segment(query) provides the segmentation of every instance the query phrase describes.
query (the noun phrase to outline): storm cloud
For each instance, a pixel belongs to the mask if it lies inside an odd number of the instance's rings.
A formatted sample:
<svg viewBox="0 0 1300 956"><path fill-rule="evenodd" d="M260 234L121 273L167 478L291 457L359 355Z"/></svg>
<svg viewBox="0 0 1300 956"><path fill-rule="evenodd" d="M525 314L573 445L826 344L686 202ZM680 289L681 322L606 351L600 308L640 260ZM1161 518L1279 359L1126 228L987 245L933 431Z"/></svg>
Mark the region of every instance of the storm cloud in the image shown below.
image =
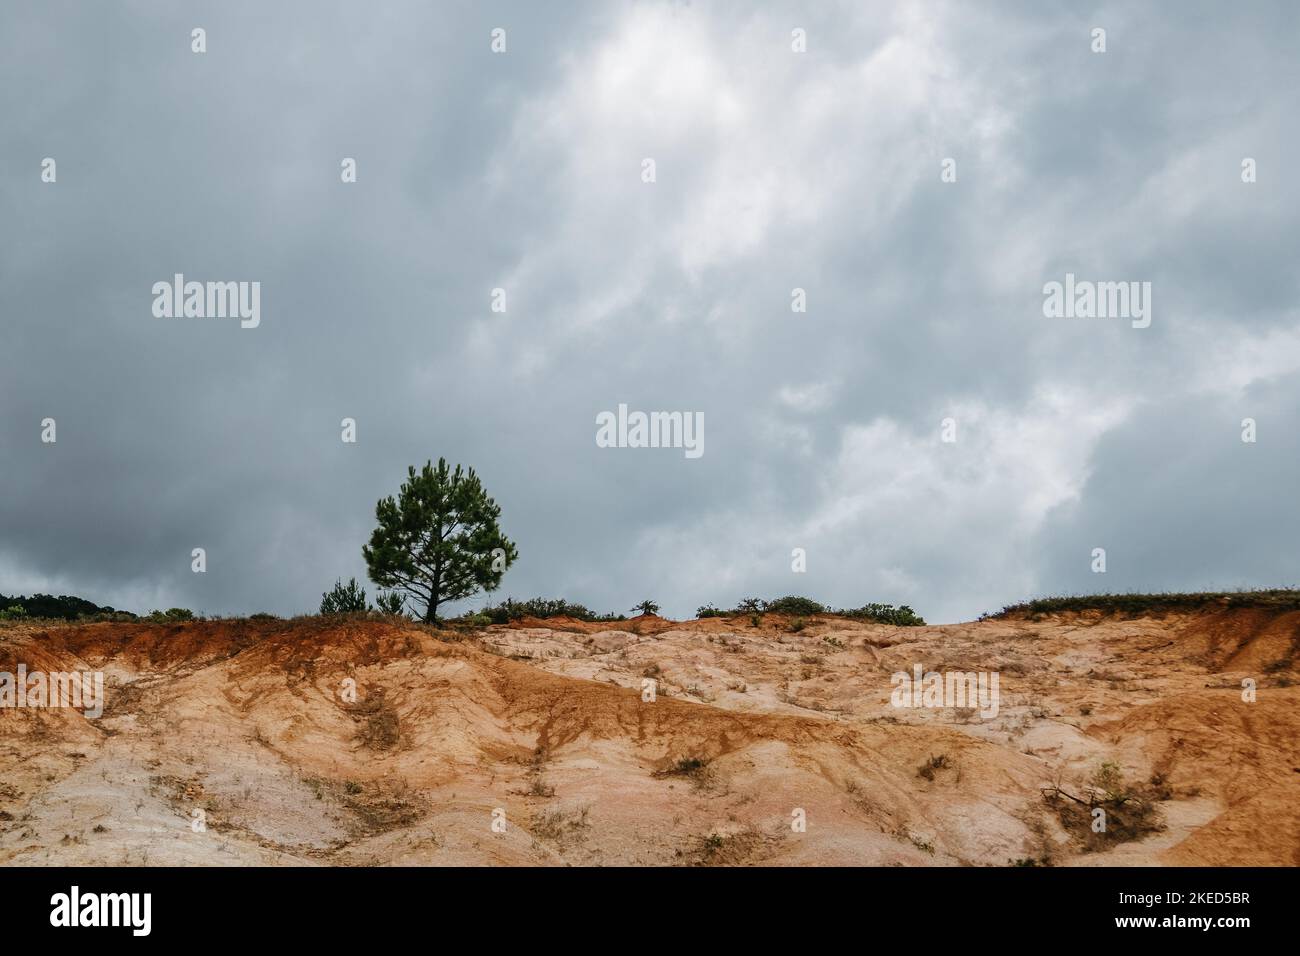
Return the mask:
<svg viewBox="0 0 1300 956"><path fill-rule="evenodd" d="M1293 4L746 3L135 4L11 2L0 12L0 592L65 592L136 611L178 605L209 613L306 612L336 577L360 577L376 499L396 491L407 466L442 456L477 468L521 553L497 596L564 596L603 612L653 597L673 616L752 595L804 594L838 606L908 602L931 621L961 620L1035 593L1294 585L1300 406L1296 178L1299 9ZM260 322L154 317L152 286L179 273L192 280L260 282ZM1066 277L1152 283L1152 322L1044 316L1043 286ZM703 414L706 451L598 447L596 417L620 407ZM191 573L191 549L207 551L207 573ZM340 441L342 419L356 419L357 443ZM1096 547L1107 549L1107 573L1090 571ZM791 571L792 549L807 551L807 573ZM357 182L341 181L343 159L356 159ZM45 418L57 421L57 443L41 442ZM193 29L206 30L206 53L191 52ZM1244 418L1256 421L1257 442L1241 441Z"/></svg>

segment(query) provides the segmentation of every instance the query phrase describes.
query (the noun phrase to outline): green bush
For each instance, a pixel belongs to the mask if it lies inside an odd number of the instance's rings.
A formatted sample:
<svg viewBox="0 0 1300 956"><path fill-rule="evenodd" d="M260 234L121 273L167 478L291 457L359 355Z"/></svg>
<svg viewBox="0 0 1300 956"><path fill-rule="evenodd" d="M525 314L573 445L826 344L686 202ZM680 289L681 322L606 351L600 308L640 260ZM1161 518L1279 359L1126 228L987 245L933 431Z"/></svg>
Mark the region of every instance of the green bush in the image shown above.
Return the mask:
<svg viewBox="0 0 1300 956"><path fill-rule="evenodd" d="M802 616L809 616L828 612L827 608L817 602L801 596L786 596L767 602L764 607L765 612Z"/></svg>
<svg viewBox="0 0 1300 956"><path fill-rule="evenodd" d="M697 609L697 618L741 616L748 613L757 627L758 616L764 613L784 614L799 619L805 619L818 614L833 614L850 618L861 619L900 626L922 626L926 622L907 605L897 607L887 604L869 603L860 608L847 610L834 610L808 598L800 596L785 596L767 602L754 598L745 598L732 610L721 610L711 603ZM803 620L800 626L806 626L808 620Z"/></svg>
<svg viewBox="0 0 1300 956"><path fill-rule="evenodd" d="M546 618L563 616L590 622L626 620L624 615L607 614L599 615L580 604L570 603L563 599L552 599L536 598L520 601L508 598L503 602L495 606L487 606L481 613L487 616L494 624L504 624L527 617Z"/></svg>
<svg viewBox="0 0 1300 956"><path fill-rule="evenodd" d="M23 606L19 605L12 605L0 612L0 620L17 620L27 617L27 612Z"/></svg>
<svg viewBox="0 0 1300 956"><path fill-rule="evenodd" d="M342 584L341 579L337 580L335 585L330 591L323 593L319 613L323 615L364 612L367 608L365 590L358 583L355 578L351 578L347 585Z"/></svg>
<svg viewBox="0 0 1300 956"><path fill-rule="evenodd" d="M166 611L154 610L146 618L153 623L173 623L194 621L194 613L188 609L180 608L171 608Z"/></svg>
<svg viewBox="0 0 1300 956"><path fill-rule="evenodd" d="M860 608L839 612L846 617L870 620L875 622L899 626L924 626L926 622L907 605L897 607L887 604L869 603Z"/></svg>
<svg viewBox="0 0 1300 956"><path fill-rule="evenodd" d="M405 599L404 595L398 591L390 591L388 592L379 592L376 598L377 609L384 614L395 616L403 615L404 611Z"/></svg>

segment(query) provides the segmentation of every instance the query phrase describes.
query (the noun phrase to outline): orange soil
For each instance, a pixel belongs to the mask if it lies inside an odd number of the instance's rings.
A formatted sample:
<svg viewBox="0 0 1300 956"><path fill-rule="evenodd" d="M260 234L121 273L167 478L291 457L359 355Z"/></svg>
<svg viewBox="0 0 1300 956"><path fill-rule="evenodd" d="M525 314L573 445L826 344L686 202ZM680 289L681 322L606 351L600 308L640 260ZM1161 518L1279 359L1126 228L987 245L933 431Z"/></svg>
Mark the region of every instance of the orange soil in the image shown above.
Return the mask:
<svg viewBox="0 0 1300 956"><path fill-rule="evenodd" d="M71 710L0 709L0 864L736 864L999 865L1027 858L1059 865L1300 864L1300 714L1294 667L1300 614L1236 609L1129 619L1086 614L901 629L819 616L796 634L789 619L770 616L755 628L748 616L677 623L650 616L612 624L550 619L460 633L393 621L340 618L176 624L7 625L0 630L0 670L102 670L107 683L107 710L97 722ZM1041 790L1053 784L1080 795L1103 762L1117 763L1127 784L1155 803L1159 828L1139 839L1094 846L1066 827ZM1001 675L998 716L892 707L890 675L918 663L928 670L989 670ZM1242 678L1257 681L1257 701L1242 701ZM641 699L646 678L656 680L656 700Z"/></svg>

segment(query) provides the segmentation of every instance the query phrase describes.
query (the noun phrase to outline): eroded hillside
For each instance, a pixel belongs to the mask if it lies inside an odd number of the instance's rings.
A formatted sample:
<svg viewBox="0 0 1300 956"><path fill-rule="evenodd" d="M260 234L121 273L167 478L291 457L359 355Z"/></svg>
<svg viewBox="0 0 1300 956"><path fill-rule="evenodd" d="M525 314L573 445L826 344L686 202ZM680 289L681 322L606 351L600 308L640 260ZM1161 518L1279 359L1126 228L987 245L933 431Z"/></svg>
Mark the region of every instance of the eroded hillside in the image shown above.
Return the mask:
<svg viewBox="0 0 1300 956"><path fill-rule="evenodd" d="M0 630L0 671L103 671L107 706L97 721L71 709L0 708L0 864L844 864L891 865L1300 864L1300 690L1292 685L1300 612L1209 608L1204 611L1127 619L1084 613L905 629L822 617L799 623L769 615L675 623L648 617L611 625L552 619L478 630L441 632L389 619L318 618L178 624L11 625ZM994 716L971 707L901 708L891 705L891 673L923 670L997 673L1000 695ZM1110 829L1094 834L1088 810L1109 791ZM1245 678L1256 681L1256 700L1242 700Z"/></svg>

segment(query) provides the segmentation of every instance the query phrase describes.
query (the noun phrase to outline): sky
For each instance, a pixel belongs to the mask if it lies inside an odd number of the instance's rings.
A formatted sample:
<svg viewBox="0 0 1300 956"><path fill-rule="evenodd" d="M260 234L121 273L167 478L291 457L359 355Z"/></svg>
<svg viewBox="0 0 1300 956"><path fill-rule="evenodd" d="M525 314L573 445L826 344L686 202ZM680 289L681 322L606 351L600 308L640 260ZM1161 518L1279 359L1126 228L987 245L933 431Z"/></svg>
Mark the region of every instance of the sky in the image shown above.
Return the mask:
<svg viewBox="0 0 1300 956"><path fill-rule="evenodd" d="M618 613L647 598L675 618L751 596L806 595L836 607L907 603L932 623L964 620L1034 595L1295 585L1300 579L1300 368L1299 5L1279 3L276 3L18 3L0 5L0 593L62 592L138 612L181 605L206 614L310 613L336 578L361 578L377 499L397 492L408 467L441 457L476 468L520 554L497 593L463 603L547 595ZM154 286L180 273L192 281L260 282L260 319L156 317ZM619 407L703 416L703 451L598 445L596 417ZM1047 316L1044 288L1067 277L1149 288L1149 326L1123 315Z"/></svg>

